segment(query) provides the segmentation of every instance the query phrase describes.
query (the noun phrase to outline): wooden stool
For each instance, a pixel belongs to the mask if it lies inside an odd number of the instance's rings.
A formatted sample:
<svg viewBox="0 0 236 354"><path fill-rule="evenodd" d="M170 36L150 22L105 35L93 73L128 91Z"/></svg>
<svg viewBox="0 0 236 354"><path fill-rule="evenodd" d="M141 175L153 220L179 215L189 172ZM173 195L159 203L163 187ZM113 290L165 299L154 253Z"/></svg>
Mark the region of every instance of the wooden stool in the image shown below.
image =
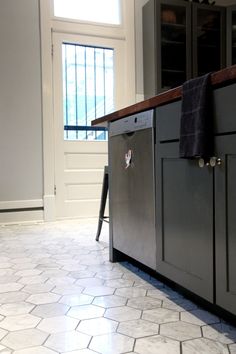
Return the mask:
<svg viewBox="0 0 236 354"><path fill-rule="evenodd" d="M96 241L99 241L99 238L101 231L103 221L108 222L110 221L106 220L110 218L108 216L104 216L104 214L106 203L108 191L108 166L104 166L104 170L103 181L101 197L100 207L98 223L98 227L96 237Z"/></svg>

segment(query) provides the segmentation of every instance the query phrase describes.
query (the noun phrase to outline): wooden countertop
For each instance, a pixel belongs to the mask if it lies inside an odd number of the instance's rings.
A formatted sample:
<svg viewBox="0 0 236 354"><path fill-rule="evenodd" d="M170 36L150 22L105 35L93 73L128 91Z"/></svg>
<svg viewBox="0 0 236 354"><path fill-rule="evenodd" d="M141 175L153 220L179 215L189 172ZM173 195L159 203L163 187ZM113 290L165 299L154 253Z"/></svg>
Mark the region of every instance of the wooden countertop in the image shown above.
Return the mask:
<svg viewBox="0 0 236 354"><path fill-rule="evenodd" d="M137 103L114 112L92 121L92 125L107 126L107 123L116 120L123 118L129 115L135 114L139 112L154 108L158 106L162 105L181 99L182 95L182 86L172 89L153 97L143 101ZM236 65L232 66L224 69L214 73L211 76L211 81L212 85L216 87L220 87L228 85L236 81Z"/></svg>

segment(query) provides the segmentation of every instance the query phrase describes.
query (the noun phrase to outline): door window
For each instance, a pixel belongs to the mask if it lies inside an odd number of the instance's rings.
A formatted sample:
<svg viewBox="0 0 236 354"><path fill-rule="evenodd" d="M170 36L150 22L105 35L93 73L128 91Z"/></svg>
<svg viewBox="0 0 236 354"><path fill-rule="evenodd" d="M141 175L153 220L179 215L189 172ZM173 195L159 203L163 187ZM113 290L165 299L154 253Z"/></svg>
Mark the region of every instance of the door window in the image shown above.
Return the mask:
<svg viewBox="0 0 236 354"><path fill-rule="evenodd" d="M63 72L63 102L64 124L64 140L107 140L107 132L105 128L101 127L91 127L91 121L97 118L112 112L114 109L114 50L110 48L104 48L77 44L63 43L62 48Z"/></svg>
<svg viewBox="0 0 236 354"><path fill-rule="evenodd" d="M119 25L121 24L121 7L120 0L59 0L54 0L54 15L57 17L67 18L71 19L101 23Z"/></svg>

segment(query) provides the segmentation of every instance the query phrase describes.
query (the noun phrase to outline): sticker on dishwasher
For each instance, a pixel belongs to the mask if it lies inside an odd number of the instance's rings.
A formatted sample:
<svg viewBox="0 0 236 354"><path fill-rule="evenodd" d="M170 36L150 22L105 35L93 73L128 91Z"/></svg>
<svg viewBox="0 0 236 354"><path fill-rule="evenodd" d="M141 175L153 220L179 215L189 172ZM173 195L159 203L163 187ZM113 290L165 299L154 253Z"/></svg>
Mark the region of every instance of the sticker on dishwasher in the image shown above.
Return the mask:
<svg viewBox="0 0 236 354"><path fill-rule="evenodd" d="M132 151L130 148L127 153L125 155L125 161L126 165L125 168L126 170L129 166L130 167L132 160Z"/></svg>

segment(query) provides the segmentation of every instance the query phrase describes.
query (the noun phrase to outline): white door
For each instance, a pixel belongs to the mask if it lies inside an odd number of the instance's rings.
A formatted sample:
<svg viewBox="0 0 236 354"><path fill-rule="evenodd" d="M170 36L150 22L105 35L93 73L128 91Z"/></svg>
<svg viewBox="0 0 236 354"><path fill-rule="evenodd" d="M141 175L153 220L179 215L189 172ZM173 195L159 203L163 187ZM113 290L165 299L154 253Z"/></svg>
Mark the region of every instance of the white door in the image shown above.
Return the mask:
<svg viewBox="0 0 236 354"><path fill-rule="evenodd" d="M53 35L53 73L54 95L54 115L55 137L55 184L56 206L56 215L57 219L63 218L82 217L97 217L99 210L104 165L108 163L107 152L107 141L89 141L69 140L70 133L64 133L64 127L65 101L63 107L63 74L65 76L62 58L63 44L76 44L104 48L113 49L114 65L114 106L115 110L124 106L126 102L124 82L125 73L124 52L124 41L104 38L99 38L86 36L55 33Z"/></svg>

